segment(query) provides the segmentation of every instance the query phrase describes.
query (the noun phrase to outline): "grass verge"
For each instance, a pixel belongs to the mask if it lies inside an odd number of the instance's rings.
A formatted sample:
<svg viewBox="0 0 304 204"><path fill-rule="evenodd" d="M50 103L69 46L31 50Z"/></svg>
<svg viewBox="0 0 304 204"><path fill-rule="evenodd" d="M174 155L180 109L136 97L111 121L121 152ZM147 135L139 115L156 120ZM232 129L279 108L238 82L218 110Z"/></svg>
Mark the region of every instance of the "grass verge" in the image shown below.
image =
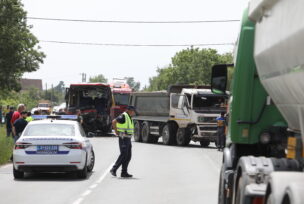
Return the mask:
<svg viewBox="0 0 304 204"><path fill-rule="evenodd" d="M8 162L12 154L14 143L12 137L6 137L6 131L4 125L2 124L0 128L0 165L4 164Z"/></svg>

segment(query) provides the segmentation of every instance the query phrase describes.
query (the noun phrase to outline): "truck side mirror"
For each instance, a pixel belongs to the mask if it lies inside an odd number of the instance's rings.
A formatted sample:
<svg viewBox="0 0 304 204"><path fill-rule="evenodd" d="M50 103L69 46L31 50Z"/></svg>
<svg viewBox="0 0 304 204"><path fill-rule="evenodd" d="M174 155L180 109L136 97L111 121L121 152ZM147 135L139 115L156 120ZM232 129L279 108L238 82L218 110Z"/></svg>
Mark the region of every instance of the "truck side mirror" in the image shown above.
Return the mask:
<svg viewBox="0 0 304 204"><path fill-rule="evenodd" d="M227 79L227 66L229 66L225 64L223 65L216 65L212 67L211 87L212 92L216 94L224 94L226 93Z"/></svg>

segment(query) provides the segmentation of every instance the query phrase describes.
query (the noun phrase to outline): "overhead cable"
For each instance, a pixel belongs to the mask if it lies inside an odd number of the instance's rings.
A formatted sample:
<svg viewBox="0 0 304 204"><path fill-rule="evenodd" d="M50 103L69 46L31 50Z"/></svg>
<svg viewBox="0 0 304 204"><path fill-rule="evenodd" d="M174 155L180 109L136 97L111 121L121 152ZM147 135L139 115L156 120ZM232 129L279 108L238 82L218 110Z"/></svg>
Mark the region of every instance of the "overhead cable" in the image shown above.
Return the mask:
<svg viewBox="0 0 304 204"><path fill-rule="evenodd" d="M56 21L74 22L91 23L119 23L138 24L185 24L204 23L222 23L235 22L239 22L240 20L235 19L231 19L213 20L196 20L190 21L192 20L186 21L141 21L121 20L103 20L77 19L73 19L55 18L51 18L33 17L27 17L27 19L34 20Z"/></svg>
<svg viewBox="0 0 304 204"><path fill-rule="evenodd" d="M45 43L51 43L64 44L81 45L100 46L110 46L129 47L179 47L202 46L225 46L229 45L233 47L234 43L209 43L203 44L205 43L187 44L131 44L113 43L99 43L85 42L81 42L63 41L45 40L40 40L40 42Z"/></svg>

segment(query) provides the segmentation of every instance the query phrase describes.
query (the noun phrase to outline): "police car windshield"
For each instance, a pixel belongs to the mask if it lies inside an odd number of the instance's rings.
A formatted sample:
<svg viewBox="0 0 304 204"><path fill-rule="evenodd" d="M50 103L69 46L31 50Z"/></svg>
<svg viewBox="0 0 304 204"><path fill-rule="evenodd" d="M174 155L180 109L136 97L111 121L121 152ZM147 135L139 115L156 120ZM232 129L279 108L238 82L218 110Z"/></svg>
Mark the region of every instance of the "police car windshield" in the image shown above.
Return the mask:
<svg viewBox="0 0 304 204"><path fill-rule="evenodd" d="M23 136L75 136L75 129L74 125L66 124L34 124L32 125L28 125L28 126L25 131Z"/></svg>

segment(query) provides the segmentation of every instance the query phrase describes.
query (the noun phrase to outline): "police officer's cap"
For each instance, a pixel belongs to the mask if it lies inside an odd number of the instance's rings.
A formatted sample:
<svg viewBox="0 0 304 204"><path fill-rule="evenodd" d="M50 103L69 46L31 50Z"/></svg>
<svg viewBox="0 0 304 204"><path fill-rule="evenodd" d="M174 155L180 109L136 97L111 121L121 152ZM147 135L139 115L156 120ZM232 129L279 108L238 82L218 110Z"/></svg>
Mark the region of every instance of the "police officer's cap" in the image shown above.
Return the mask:
<svg viewBox="0 0 304 204"><path fill-rule="evenodd" d="M127 106L126 109L129 110L136 112L136 108L133 106Z"/></svg>

